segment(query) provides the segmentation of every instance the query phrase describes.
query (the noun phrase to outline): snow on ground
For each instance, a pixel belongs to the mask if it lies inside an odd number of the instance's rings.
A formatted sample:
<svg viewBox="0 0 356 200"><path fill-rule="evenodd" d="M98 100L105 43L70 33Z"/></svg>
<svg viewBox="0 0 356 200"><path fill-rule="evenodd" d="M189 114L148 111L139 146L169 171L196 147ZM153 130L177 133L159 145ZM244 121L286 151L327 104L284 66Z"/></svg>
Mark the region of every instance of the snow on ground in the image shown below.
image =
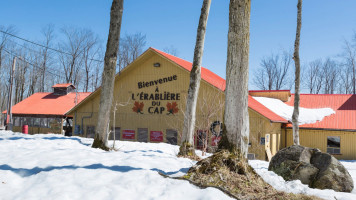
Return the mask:
<svg viewBox="0 0 356 200"><path fill-rule="evenodd" d="M190 184L186 181L164 178L157 173L161 172L169 175L183 175L195 162L185 158L177 158L178 146L161 143L157 144L133 142L116 142L119 151L107 152L97 149L90 148L93 139L73 137L49 134L27 135L5 131L0 131L0 199L8 200L13 199L56 199L60 200L73 199L149 199L230 199L226 194L214 188L201 189Z"/></svg>
<svg viewBox="0 0 356 200"><path fill-rule="evenodd" d="M69 199L158 199L231 199L220 191L214 188L200 189L190 184L186 181L164 178L157 173L161 172L170 176L179 176L185 174L190 167L197 162L184 158L177 158L178 146L161 143L145 143L117 141L116 146L120 150L109 152L90 148L93 139L74 137L67 137L51 134L27 135L0 130L0 199L58 199L62 200ZM356 190L351 193L342 193L329 190L312 189L298 181L287 182L273 172L268 171L268 162L253 160L250 164L262 178L278 190L289 192L315 195L327 199L349 200L356 199ZM356 161L341 161L348 170L356 183Z"/></svg>
<svg viewBox="0 0 356 200"><path fill-rule="evenodd" d="M287 120L292 121L292 116L294 107L286 104L285 103L278 99L263 97L253 97L253 98L278 115L286 119ZM300 107L299 110L299 123L300 125L305 124L309 124L314 123L318 121L322 121L323 118L332 114L336 114L334 110L330 108L326 108L312 109Z"/></svg>

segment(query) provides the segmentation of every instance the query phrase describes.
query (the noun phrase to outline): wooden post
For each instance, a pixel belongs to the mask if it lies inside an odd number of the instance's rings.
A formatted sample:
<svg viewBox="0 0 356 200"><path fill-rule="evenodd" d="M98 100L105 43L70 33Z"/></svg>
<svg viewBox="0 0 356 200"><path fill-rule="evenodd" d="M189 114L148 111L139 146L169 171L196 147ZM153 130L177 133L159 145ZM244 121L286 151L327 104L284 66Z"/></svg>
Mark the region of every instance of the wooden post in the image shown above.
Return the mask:
<svg viewBox="0 0 356 200"><path fill-rule="evenodd" d="M14 75L16 63L16 57L14 57L13 60L13 66L11 70L10 71L10 84L9 98L7 113L7 117L10 119L6 119L7 125L7 130L11 130L12 131L13 124L12 115L12 91Z"/></svg>

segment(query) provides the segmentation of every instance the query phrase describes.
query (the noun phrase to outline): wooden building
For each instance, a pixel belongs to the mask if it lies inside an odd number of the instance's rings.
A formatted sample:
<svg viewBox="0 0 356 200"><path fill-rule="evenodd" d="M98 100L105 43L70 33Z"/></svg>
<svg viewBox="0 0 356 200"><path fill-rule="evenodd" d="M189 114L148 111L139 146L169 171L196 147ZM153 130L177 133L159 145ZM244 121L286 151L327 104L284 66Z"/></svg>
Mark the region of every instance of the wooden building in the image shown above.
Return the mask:
<svg viewBox="0 0 356 200"><path fill-rule="evenodd" d="M181 131L183 124L184 113L190 73L192 63L153 48L150 48L115 76L113 112L116 106L115 123L112 115L110 124L111 130L115 132L115 138L122 140L145 142L165 142L173 144L179 144ZM292 141L291 136L290 122L272 111L253 98L253 96L259 96L280 99L289 105L293 104L293 95L287 90L281 91L250 91L249 100L250 134L249 157L264 160L273 155L280 149L290 145ZM356 150L349 143L356 140L355 132L356 128L355 120L356 112L352 105L356 105L354 96L348 96L333 106L328 105L334 100L323 99L324 104L318 104L319 99L312 100L316 95L306 101L303 94L300 105L309 108L332 107L337 113L324 119L331 123L339 123L333 118L340 113L336 107L346 101L351 101L344 113L353 113L353 118L343 120L354 120L349 126L321 128L320 126L301 126L301 145L319 148L323 151L332 151L341 159L356 159ZM225 80L202 66L202 77L197 106L196 147L204 146L204 138L208 138L208 145L213 147L220 138L220 124L223 119ZM70 116L73 116L74 134L84 137L94 137L100 101L100 88L66 113ZM324 126L323 122L316 122ZM336 150L339 144L340 151ZM111 139L113 135L109 134Z"/></svg>
<svg viewBox="0 0 356 200"><path fill-rule="evenodd" d="M67 83L65 84L57 84L52 87L54 92L50 93L40 92L36 93L18 103L12 107L13 125L13 131L18 132L22 132L22 125L28 125L28 133L32 134L41 133L54 133L63 134L66 128L68 133L71 132L71 122L72 116L66 115L66 112L73 108L76 104L80 102L90 94L81 92L76 93L75 88L71 83ZM6 114L6 111L2 112Z"/></svg>

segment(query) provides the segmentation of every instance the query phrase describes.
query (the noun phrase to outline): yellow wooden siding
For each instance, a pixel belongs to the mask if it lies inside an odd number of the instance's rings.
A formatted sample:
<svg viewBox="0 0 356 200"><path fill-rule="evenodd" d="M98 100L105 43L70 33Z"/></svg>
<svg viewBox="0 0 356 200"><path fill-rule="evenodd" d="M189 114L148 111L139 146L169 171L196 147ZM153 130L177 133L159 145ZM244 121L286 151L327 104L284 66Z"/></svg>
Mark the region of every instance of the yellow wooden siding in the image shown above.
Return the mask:
<svg viewBox="0 0 356 200"><path fill-rule="evenodd" d="M338 159L343 159L352 160L356 159L356 132L339 131L325 130L300 129L300 145L319 149L323 152L327 152L327 136L340 136L340 147L341 155L333 155ZM287 129L287 146L293 145L293 133L292 129Z"/></svg>
<svg viewBox="0 0 356 200"><path fill-rule="evenodd" d="M180 134L183 123L183 115L182 113L185 109L186 96L189 82L189 72L182 68L176 66L168 60L156 55L152 55L143 62L139 62L122 72L118 77L115 82L114 104L118 102L115 126L121 128L121 132L126 129L136 131L136 140L137 138L137 128L148 128L148 131L162 131L164 135L164 141L166 141L166 129L176 129ZM213 105L224 102L224 93L202 80L199 95L197 110L197 125L200 125L201 129L209 129L210 125L204 125L206 117L204 111ZM97 118L97 113L99 109L100 96L98 91L72 112L68 114L74 116L75 124L82 126L82 117L87 116L83 121L83 136L86 136L86 131L88 126L96 126ZM160 106L152 106L153 101L139 100L137 94L143 93L156 94L156 89L161 93L167 92L172 93L179 94L180 100L166 100L156 101ZM162 78L170 77L176 75L178 79L172 81L145 88L138 89L138 82L145 81L153 81ZM179 112L173 115L168 113L167 108L167 103L172 103L174 102L178 103ZM134 102L144 103L143 114L133 112ZM158 107L159 110L164 109L163 113L155 114L148 113L148 107L155 107L150 110L153 110ZM222 121L222 109L214 117L210 117L211 123L215 120ZM160 62L161 67L152 67L155 62ZM135 100L132 99L132 95L134 95ZM111 116L111 126L113 120Z"/></svg>
<svg viewBox="0 0 356 200"><path fill-rule="evenodd" d="M266 118L262 116L258 113L250 109L249 108L250 128L250 141L251 145L249 148L249 153L254 153L256 159L265 160L265 146L264 144L260 144L260 139L261 137L265 137L266 134L270 134L271 140L271 151L273 156L279 149L285 147L281 145L281 143L284 137L281 131L281 123L272 123Z"/></svg>
<svg viewBox="0 0 356 200"><path fill-rule="evenodd" d="M122 104L117 107L115 127L120 127L121 139L123 130L135 130L135 140L137 140L138 128L148 128L148 142L149 140L149 131L162 131L164 135L164 142L166 142L166 131L169 129L175 129L178 133L178 144L184 119L183 112L185 109L186 98L189 82L189 72L166 59L156 54L150 54L124 70L116 79L115 84L114 103ZM222 121L224 106L224 93L202 79L199 94L197 108L197 129L209 130L211 124L215 121ZM281 123L271 123L269 120L253 110L249 109L250 119L250 139L251 143L250 152L255 153L256 159L265 159L265 146L260 144L260 138L265 136L265 134L270 134L274 145L271 150L273 154L280 149L281 135ZM69 114L74 116L75 124L80 126L83 130L83 136L86 137L88 126L96 126L97 120L97 113L99 109L100 93L96 92L84 102ZM157 88L160 93L168 92L180 94L180 100L164 100L158 101L165 111L161 114L152 114L148 113L148 107L152 107L152 101L142 100L138 100L137 94L141 92L151 94L155 94ZM145 88L139 89L137 84L141 81L150 81L171 76L177 75L177 80ZM177 102L179 110L175 115L168 114L166 105L173 102ZM134 102L144 103L143 114L133 112ZM152 67L155 62L161 63L160 67ZM210 113L216 111L216 107L221 108L214 114ZM134 93L135 100L131 99ZM112 126L112 116L110 126ZM82 120L84 125L82 128Z"/></svg>

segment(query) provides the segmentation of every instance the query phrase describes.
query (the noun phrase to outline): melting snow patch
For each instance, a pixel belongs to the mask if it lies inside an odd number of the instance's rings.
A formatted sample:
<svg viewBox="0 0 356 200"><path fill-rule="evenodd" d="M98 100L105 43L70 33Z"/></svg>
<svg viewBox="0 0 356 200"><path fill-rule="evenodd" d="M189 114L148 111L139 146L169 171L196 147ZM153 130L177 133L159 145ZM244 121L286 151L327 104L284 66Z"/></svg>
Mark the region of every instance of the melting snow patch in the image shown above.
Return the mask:
<svg viewBox="0 0 356 200"><path fill-rule="evenodd" d="M287 120L292 121L292 116L294 107L286 104L281 101L282 100L272 98L260 97L253 97L253 98L278 115L286 119ZM324 117L334 114L336 114L334 110L330 108L324 108L312 109L300 107L299 112L299 125L305 124L309 124L314 123L318 121L322 121Z"/></svg>

